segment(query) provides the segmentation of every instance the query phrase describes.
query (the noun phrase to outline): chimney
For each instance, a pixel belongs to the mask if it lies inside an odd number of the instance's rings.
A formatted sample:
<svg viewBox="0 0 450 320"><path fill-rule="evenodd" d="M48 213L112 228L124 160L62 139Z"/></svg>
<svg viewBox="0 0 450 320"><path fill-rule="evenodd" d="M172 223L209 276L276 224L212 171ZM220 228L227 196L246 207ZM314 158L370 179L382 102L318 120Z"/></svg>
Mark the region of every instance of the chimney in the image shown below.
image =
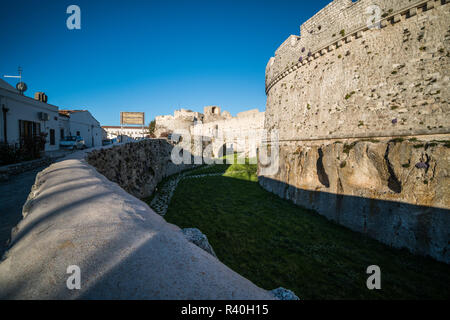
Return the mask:
<svg viewBox="0 0 450 320"><path fill-rule="evenodd" d="M43 92L36 92L35 95L35 100L37 100L42 102L47 103L48 98L46 94Z"/></svg>

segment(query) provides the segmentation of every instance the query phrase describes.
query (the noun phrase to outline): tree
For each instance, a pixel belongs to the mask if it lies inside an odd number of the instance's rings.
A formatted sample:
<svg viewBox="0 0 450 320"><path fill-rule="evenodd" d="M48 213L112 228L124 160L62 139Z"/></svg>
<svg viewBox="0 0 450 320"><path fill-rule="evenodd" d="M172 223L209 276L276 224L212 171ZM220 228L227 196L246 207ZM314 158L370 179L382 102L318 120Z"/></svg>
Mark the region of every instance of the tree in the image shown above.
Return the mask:
<svg viewBox="0 0 450 320"><path fill-rule="evenodd" d="M148 128L148 133L151 138L155 138L155 134L154 134L156 126L156 122L157 121L153 120L149 123Z"/></svg>

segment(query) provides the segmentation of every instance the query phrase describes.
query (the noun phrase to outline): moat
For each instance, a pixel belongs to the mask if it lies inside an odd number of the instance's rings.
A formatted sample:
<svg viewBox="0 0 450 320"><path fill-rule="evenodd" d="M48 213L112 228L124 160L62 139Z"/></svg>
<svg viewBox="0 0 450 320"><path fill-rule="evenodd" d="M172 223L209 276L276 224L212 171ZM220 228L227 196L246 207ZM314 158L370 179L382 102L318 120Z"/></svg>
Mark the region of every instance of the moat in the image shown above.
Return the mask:
<svg viewBox="0 0 450 320"><path fill-rule="evenodd" d="M186 178L180 180L171 199L164 219L182 228L196 227L206 234L219 259L225 264L261 287L267 289L281 286L292 290L302 299L450 299L450 266L432 259L414 255L406 250L393 249L362 234L351 231L330 221L313 211L301 208L261 188L257 182L256 165L223 164L204 167L188 171L183 174ZM375 263L382 269L382 290L366 290L367 273L364 267ZM159 191L177 176L171 176L158 185ZM153 196L145 200L150 204Z"/></svg>

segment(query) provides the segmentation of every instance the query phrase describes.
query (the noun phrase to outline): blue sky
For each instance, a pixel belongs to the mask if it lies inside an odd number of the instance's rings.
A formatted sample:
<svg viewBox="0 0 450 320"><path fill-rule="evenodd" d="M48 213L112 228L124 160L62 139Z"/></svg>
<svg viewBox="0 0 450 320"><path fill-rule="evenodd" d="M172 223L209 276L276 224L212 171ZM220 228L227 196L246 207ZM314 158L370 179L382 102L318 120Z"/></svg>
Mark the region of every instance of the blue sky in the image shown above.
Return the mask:
<svg viewBox="0 0 450 320"><path fill-rule="evenodd" d="M49 102L63 109L88 109L104 125L119 125L119 111L145 111L147 123L157 115L172 114L175 109L184 108L202 112L205 105L218 105L234 114L252 108L265 109L264 75L266 63L280 44L291 34L299 34L299 25L332 0L299 1L254 1L250 0L234 1L206 1L82 0L1 0L0 5L0 74L16 74L18 66L22 66L24 79L28 86L27 95L33 96L35 91L45 91L49 98ZM66 7L76 3L81 9L81 30L68 30L66 26ZM4 79L14 85L17 81Z"/></svg>

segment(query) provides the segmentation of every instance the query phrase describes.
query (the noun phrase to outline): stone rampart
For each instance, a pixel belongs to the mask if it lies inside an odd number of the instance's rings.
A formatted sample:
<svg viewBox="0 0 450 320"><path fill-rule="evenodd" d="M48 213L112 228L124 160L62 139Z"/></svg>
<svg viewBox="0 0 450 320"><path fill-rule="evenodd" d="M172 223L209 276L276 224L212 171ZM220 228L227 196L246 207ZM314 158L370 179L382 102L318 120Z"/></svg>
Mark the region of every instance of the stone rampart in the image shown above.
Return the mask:
<svg viewBox="0 0 450 320"><path fill-rule="evenodd" d="M111 181L115 182L128 192L138 198L142 198L150 196L157 185L163 178L187 169L193 166L188 164L175 165L171 160L171 153L174 145L163 139L148 139L137 142L124 144L105 149L95 150L88 154L86 159L89 164L93 166L102 174Z"/></svg>
<svg viewBox="0 0 450 320"><path fill-rule="evenodd" d="M313 209L338 223L396 247L405 247L416 253L432 256L438 260L450 263L449 249L450 237L450 192L449 187L450 150L449 65L450 49L450 5L445 1L365 1L335 0L301 26L301 36L291 36L282 44L266 67L266 84L267 102L265 116L265 129L270 132L276 130L279 135L280 156L278 172L270 176L260 175L259 180L263 187L302 206ZM379 19L373 16L379 8Z"/></svg>
<svg viewBox="0 0 450 320"><path fill-rule="evenodd" d="M264 120L264 112L259 112L258 109L254 109L239 113L234 117L207 122L197 124L191 127L191 136L201 136L204 138L210 139L213 145L212 150L214 156L218 156L223 145L226 144L228 148L232 149L239 152L250 151L249 149L254 149L253 152L256 156L256 148L258 148L263 138Z"/></svg>
<svg viewBox="0 0 450 320"><path fill-rule="evenodd" d="M326 217L355 231L361 232L382 242L398 248L405 247L417 254L428 255L443 262L450 263L450 141L429 140L421 141L413 138L409 140L375 140L291 142L283 144L280 150L280 166L277 174L269 176L259 176L259 183L266 189L301 206L315 210Z"/></svg>
<svg viewBox="0 0 450 320"><path fill-rule="evenodd" d="M99 173L82 158L61 160L39 173L23 210L23 220L13 229L11 245L0 263L0 299L169 299L173 300L206 299L258 299L276 299L273 293L258 287L223 264L218 259L187 240L179 228L167 222L149 208L147 204L134 197ZM77 272L80 276L80 288L68 288L67 283L74 285ZM162 167L153 167L156 175ZM143 144L135 143L136 147L143 148ZM122 149L110 149L115 153ZM159 144L155 141L149 144Z"/></svg>
<svg viewBox="0 0 450 320"><path fill-rule="evenodd" d="M336 0L302 26L302 35L309 44L295 44L294 37L289 38L277 52L275 59L270 59L266 74L267 105L266 110L266 129L279 128L280 140L302 140L340 138L440 134L450 132L449 84L450 28L449 22L450 6L437 1L377 1L386 15L381 29L368 29L364 25L364 9L370 2L361 0L357 2ZM337 38L341 29L345 29L345 36L317 51L329 38L328 33L335 32ZM323 20L322 31L316 36L305 31ZM325 24L331 12L342 25ZM352 33L351 22L359 18L355 26L367 29ZM358 8L352 19L347 15ZM307 57L310 49L313 55ZM302 56L302 62L297 61Z"/></svg>

